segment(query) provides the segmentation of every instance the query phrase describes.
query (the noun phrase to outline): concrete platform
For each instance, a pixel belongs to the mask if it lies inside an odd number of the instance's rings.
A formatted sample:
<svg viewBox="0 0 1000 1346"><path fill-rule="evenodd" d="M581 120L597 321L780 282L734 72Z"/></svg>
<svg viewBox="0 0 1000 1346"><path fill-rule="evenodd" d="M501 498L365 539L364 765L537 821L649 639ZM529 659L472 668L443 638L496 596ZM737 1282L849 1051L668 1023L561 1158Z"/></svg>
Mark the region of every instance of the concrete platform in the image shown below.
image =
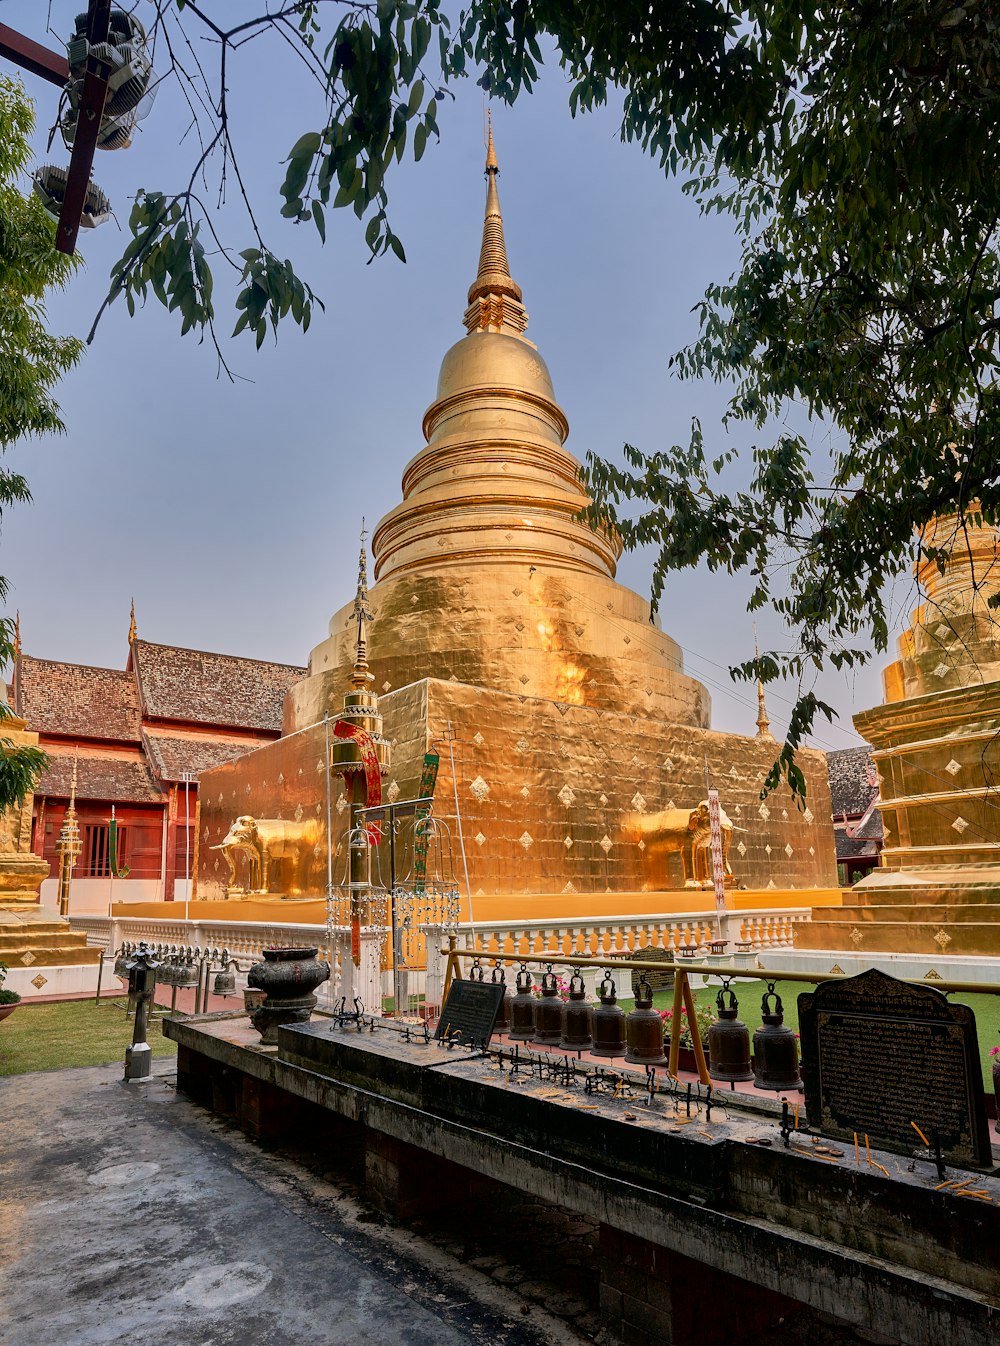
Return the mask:
<svg viewBox="0 0 1000 1346"><path fill-rule="evenodd" d="M7 1346L102 1346L147 1339L161 1346L353 1346L372 1340L384 1346L548 1346L581 1340L571 1332L556 1335L522 1319L516 1295L477 1298L468 1284L459 1288L402 1242L384 1245L329 1196L315 1201L309 1184L238 1136L221 1135L217 1122L175 1092L166 1061L143 1084L122 1085L120 1065L0 1079L4 1142L0 1157L0 1221L4 1230L0 1268L0 1340Z"/></svg>
<svg viewBox="0 0 1000 1346"><path fill-rule="evenodd" d="M686 1343L735 1340L751 1326L799 1304L912 1346L995 1346L1000 1328L1000 1176L973 1175L980 1200L942 1189L932 1165L873 1150L883 1174L842 1147L824 1154L802 1136L783 1146L774 1112L743 1111L742 1100L725 1097L729 1108L691 1114L661 1097L645 1107L640 1072L633 1095L592 1094L525 1074L513 1075L462 1049L403 1041L389 1028L362 1032L323 1020L279 1031L279 1047L263 1049L245 1017L234 1015L165 1022L164 1032L179 1043L178 1084L261 1137L277 1135L319 1112L334 1114L366 1146L372 1192L392 1208L450 1198L473 1174L499 1181L600 1222L602 1247L609 1251L601 1272L601 1293L610 1329L635 1340ZM614 1249L628 1246L628 1267L641 1271L627 1291ZM725 1306L739 1303L739 1320L732 1322Z"/></svg>

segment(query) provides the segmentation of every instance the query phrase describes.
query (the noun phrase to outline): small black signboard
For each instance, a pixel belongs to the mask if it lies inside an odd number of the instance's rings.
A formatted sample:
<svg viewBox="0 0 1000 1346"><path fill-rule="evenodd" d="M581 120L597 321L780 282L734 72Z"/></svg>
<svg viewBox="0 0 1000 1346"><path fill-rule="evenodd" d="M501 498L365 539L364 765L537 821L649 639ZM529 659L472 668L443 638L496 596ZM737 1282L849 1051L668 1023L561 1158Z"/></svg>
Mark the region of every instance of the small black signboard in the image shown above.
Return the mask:
<svg viewBox="0 0 1000 1346"><path fill-rule="evenodd" d="M864 1134L884 1148L906 1154L921 1146L914 1122L933 1144L939 1140L944 1158L955 1164L991 1165L991 1152L974 1014L967 1006L949 1004L942 992L903 982L874 969L848 979L821 984L815 992L798 996L803 1083L808 1122L826 1135L845 1140Z"/></svg>
<svg viewBox="0 0 1000 1346"><path fill-rule="evenodd" d="M434 1037L442 1040L452 1039L466 1046L485 1047L490 1040L506 987L501 983L454 979L451 983Z"/></svg>

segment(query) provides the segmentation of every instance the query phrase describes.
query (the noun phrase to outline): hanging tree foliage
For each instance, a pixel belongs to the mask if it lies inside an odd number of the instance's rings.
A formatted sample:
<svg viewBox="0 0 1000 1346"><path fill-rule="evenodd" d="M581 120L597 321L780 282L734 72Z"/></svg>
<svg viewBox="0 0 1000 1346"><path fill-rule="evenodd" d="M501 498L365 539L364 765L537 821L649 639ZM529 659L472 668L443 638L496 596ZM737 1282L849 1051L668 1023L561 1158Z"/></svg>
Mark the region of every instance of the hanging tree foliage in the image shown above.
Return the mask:
<svg viewBox="0 0 1000 1346"><path fill-rule="evenodd" d="M991 0L902 0L823 6L786 0L615 0L472 0L456 13L433 0L310 0L239 16L219 0L149 0L161 46L199 129L189 182L139 193L130 222L132 239L114 274L108 303L123 295L130 308L151 294L179 314L183 331L214 332L216 291L205 239L232 267L238 332L260 343L287 317L307 328L317 297L266 238L261 203L247 200L230 129L226 86L235 62L273 42L298 53L316 111L289 151L280 214L324 233L329 210L350 207L362 222L372 256L406 254L391 226L388 189L394 164L435 140L453 81L472 74L494 95L510 102L532 91L546 52L563 67L573 116L623 92L622 138L639 142L665 173L682 175L704 211L729 214L743 241L740 269L710 288L698 310L700 335L672 361L681 379L712 378L734 386L726 420L760 427L748 485L734 490L727 426L694 429L684 445L625 446L625 463L591 456L586 470L595 521L614 523L627 547L654 545L654 604L671 572L701 563L751 577L753 610L770 603L786 623L793 642L732 670L740 678L793 676L803 688L772 780L805 788L793 751L826 708L809 689L809 674L825 665L856 666L887 646L886 586L913 561L919 529L932 517L979 506L989 523L1000 517L996 397L1000 119L1000 15ZM232 252L197 188L212 163L245 198L251 246ZM831 459L817 466L802 434L768 431L792 404L839 429Z"/></svg>
<svg viewBox="0 0 1000 1346"><path fill-rule="evenodd" d="M24 195L20 183L29 158L28 138L33 124L32 108L21 83L0 75L0 351L0 454L24 437L60 431L63 427L51 390L62 375L75 364L83 348L78 340L50 335L45 326L44 296L53 287L64 283L73 269L73 262L54 250L54 226L36 197ZM0 697L0 813L25 801L47 759L36 747L16 747L3 733L3 721L10 718L10 710ZM0 518L9 506L30 501L30 490L24 476L0 466ZM4 618L0 622L0 664L9 664L13 656L13 621ZM0 600L7 599L9 583L0 576Z"/></svg>

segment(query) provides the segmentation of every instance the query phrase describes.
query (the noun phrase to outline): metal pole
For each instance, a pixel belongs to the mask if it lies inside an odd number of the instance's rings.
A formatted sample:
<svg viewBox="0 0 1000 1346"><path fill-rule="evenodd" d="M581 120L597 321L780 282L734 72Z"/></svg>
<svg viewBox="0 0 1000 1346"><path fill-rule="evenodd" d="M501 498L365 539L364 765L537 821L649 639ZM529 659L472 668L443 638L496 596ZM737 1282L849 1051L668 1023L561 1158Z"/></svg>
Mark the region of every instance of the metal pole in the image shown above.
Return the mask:
<svg viewBox="0 0 1000 1346"><path fill-rule="evenodd" d="M399 965L400 958L399 935L395 897L396 875L395 844L395 808L390 804L388 817L389 835L390 901L391 936L393 980L393 1017L398 1020L401 1016L401 1006L400 1002L401 984Z"/></svg>
<svg viewBox="0 0 1000 1346"><path fill-rule="evenodd" d="M95 151L107 96L111 65L90 54L88 58L65 192L57 228L56 249L68 255L74 252L90 181ZM111 9L111 0L90 0L88 8L87 39L91 46L107 42Z"/></svg>
<svg viewBox="0 0 1000 1346"><path fill-rule="evenodd" d="M473 938L477 938L474 919L472 898L459 802L453 745L453 736L452 725L449 718L448 725L448 737L450 761L452 773L455 810L458 835L466 885L470 927Z"/></svg>
<svg viewBox="0 0 1000 1346"><path fill-rule="evenodd" d="M327 868L326 903L327 950L330 974L327 984L328 1003L332 1006L336 992L333 939L333 876L331 774L330 751L329 712L324 714L325 758L325 785Z"/></svg>

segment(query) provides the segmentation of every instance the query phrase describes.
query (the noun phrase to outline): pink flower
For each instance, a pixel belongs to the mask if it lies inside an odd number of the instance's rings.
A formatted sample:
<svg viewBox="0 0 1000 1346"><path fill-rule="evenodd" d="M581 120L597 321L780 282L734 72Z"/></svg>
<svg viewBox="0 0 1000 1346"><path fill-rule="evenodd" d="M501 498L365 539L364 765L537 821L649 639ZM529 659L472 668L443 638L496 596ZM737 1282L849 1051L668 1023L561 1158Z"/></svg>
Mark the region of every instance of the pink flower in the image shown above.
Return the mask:
<svg viewBox="0 0 1000 1346"><path fill-rule="evenodd" d="M1000 1056L1000 1046L996 1046L989 1050L989 1056L993 1057Z"/></svg>

